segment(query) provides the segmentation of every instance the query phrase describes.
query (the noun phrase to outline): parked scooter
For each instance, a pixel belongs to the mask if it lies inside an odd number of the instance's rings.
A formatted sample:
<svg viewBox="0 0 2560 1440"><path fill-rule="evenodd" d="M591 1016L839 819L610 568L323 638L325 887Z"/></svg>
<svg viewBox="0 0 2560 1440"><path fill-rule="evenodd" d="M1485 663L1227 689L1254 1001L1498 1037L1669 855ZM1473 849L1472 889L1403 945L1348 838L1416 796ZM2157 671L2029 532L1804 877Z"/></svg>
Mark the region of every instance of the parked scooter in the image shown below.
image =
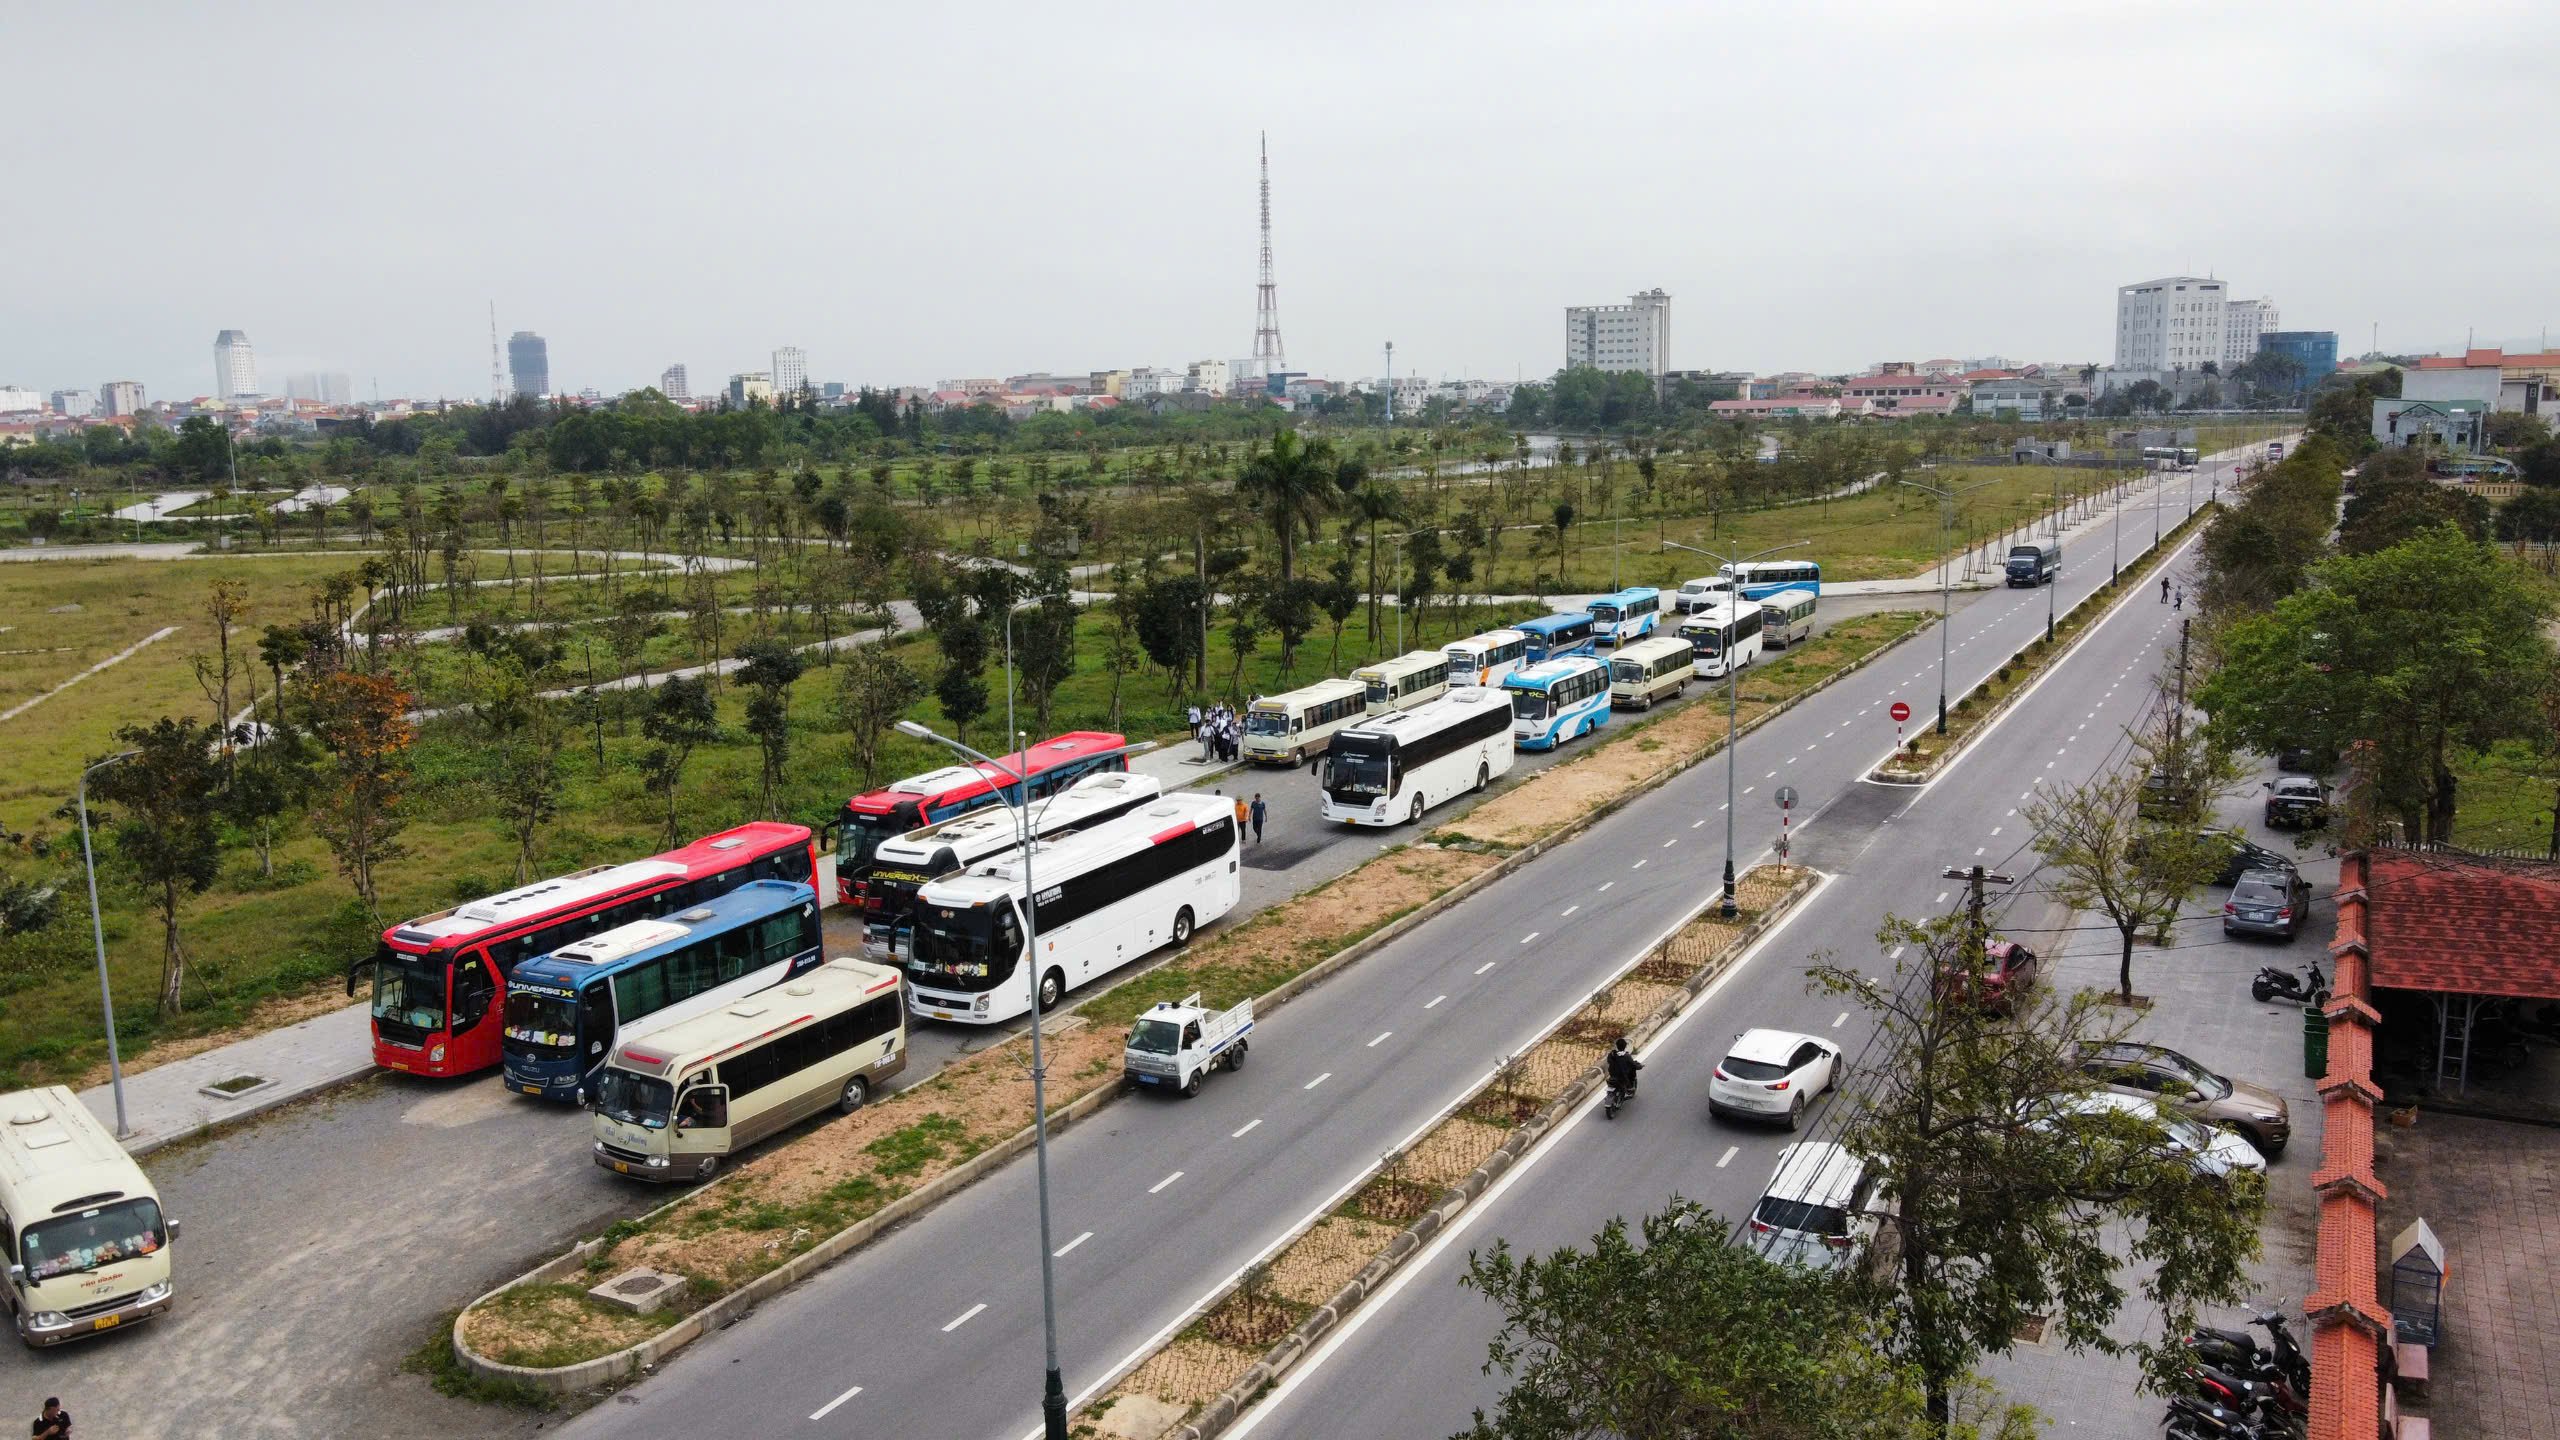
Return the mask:
<svg viewBox="0 0 2560 1440"><path fill-rule="evenodd" d="M2261 968L2251 984L2253 998L2262 1003L2276 998L2293 1003L2324 1004L2331 994L2316 959L2308 964L2308 980L2298 978L2289 971L2270 966Z"/></svg>
<svg viewBox="0 0 2560 1440"><path fill-rule="evenodd" d="M2181 1395L2172 1397L2162 1422L2168 1440L2268 1440L2259 1427L2232 1407L2197 1397Z"/></svg>
<svg viewBox="0 0 2560 1440"><path fill-rule="evenodd" d="M2271 1307L2256 1314L2247 1324L2267 1329L2270 1343L2262 1347L2248 1329L2199 1326L2186 1342L2191 1352L2213 1367L2243 1375L2283 1378L2297 1396L2308 1393L2310 1381L2310 1360L2294 1340L2280 1311Z"/></svg>

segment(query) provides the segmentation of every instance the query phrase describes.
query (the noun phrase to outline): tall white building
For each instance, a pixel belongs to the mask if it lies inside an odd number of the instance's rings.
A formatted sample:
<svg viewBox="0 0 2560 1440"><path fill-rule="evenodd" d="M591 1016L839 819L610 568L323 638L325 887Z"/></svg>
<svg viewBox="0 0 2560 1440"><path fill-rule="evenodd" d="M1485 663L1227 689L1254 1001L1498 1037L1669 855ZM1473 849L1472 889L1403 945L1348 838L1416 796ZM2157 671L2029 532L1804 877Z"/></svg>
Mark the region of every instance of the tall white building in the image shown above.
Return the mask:
<svg viewBox="0 0 2560 1440"><path fill-rule="evenodd" d="M2220 359L2225 370L2254 359L2261 335L2281 328L2277 309L2272 301L2264 299L2227 301L2225 309L2224 342Z"/></svg>
<svg viewBox="0 0 2560 1440"><path fill-rule="evenodd" d="M95 397L90 391L83 389L64 389L52 392L50 399L51 407L55 413L65 418L86 418L95 411Z"/></svg>
<svg viewBox="0 0 2560 1440"><path fill-rule="evenodd" d="M668 366L662 373L659 384L660 393L670 400L683 401L690 400L689 381L686 365L679 363Z"/></svg>
<svg viewBox="0 0 2560 1440"><path fill-rule="evenodd" d="M770 375L774 393L785 398L796 396L806 386L806 370L805 353L799 346L784 346L773 351Z"/></svg>
<svg viewBox="0 0 2560 1440"><path fill-rule="evenodd" d="M108 381L99 386L101 410L106 417L117 417L138 414L145 406L145 392L141 382L125 381Z"/></svg>
<svg viewBox="0 0 2560 1440"><path fill-rule="evenodd" d="M216 399L225 401L258 395L259 391L253 348L244 330L225 329L220 332L214 345L216 380Z"/></svg>
<svg viewBox="0 0 2560 1440"><path fill-rule="evenodd" d="M1224 396L1230 389L1230 362L1222 360L1196 360L1187 365L1185 388L1193 392Z"/></svg>
<svg viewBox="0 0 2560 1440"><path fill-rule="evenodd" d="M1567 308L1566 313L1566 368L1590 367L1613 371L1637 371L1657 380L1668 370L1669 294L1658 288L1630 296L1630 304Z"/></svg>
<svg viewBox="0 0 2560 1440"><path fill-rule="evenodd" d="M2115 368L2122 370L2166 371L2199 369L2206 361L2220 362L2225 355L2227 287L2225 282L2205 277L2175 276L2119 287Z"/></svg>
<svg viewBox="0 0 2560 1440"><path fill-rule="evenodd" d="M730 376L728 383L728 400L732 408L743 409L758 400L770 405L775 393L771 376L764 372L743 372Z"/></svg>
<svg viewBox="0 0 2560 1440"><path fill-rule="evenodd" d="M0 384L0 413L35 413L45 408L46 398L43 394L30 388L12 384Z"/></svg>

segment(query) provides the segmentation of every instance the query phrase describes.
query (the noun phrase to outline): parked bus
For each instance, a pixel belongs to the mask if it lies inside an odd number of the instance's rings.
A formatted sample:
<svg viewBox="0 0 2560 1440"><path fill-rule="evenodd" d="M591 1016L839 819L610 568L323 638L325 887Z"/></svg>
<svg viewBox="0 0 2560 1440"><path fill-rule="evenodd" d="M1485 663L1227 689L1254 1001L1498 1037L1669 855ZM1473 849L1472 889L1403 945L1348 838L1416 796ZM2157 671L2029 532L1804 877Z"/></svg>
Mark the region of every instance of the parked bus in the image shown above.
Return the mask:
<svg viewBox="0 0 2560 1440"><path fill-rule="evenodd" d="M1690 641L1670 635L1659 635L1619 649L1609 662L1611 705L1648 709L1664 698L1677 698L1695 673L1695 649Z"/></svg>
<svg viewBox="0 0 2560 1440"><path fill-rule="evenodd" d="M1675 596L1675 609L1682 614L1697 613L1712 609L1734 596L1733 582L1729 577L1718 575L1697 578L1685 581L1679 586Z"/></svg>
<svg viewBox="0 0 2560 1440"><path fill-rule="evenodd" d="M696 905L756 879L815 884L816 848L810 830L800 825L755 821L643 861L584 869L402 922L383 931L377 950L347 971L347 994L370 975L373 1063L389 1069L440 1077L467 1074L499 1063L501 1048L499 1019L509 975L519 962L642 918Z"/></svg>
<svg viewBox="0 0 2560 1440"><path fill-rule="evenodd" d="M863 922L871 935L894 946L912 922L915 897L923 884L1015 850L1021 831L1021 818L1011 805L1003 805L974 812L885 841L875 851L874 867L865 880ZM1029 803L1029 826L1034 836L1045 839L1114 819L1159 798L1163 786L1153 777L1126 771L1091 774L1045 799Z"/></svg>
<svg viewBox="0 0 2560 1440"><path fill-rule="evenodd" d="M25 1345L43 1348L140 1323L165 1313L173 1303L172 1250L180 1225L164 1216L154 1185L108 1129L68 1087L55 1086L0 1094L0 1247L5 1247L6 1279L0 1294Z"/></svg>
<svg viewBox="0 0 2560 1440"><path fill-rule="evenodd" d="M1591 655L1595 647L1595 620L1590 614L1577 612L1544 616L1522 622L1512 627L1522 633L1526 641L1524 661L1531 664L1577 655Z"/></svg>
<svg viewBox="0 0 2560 1440"><path fill-rule="evenodd" d="M1753 600L1762 599L1783 589L1806 588L1820 593L1820 567L1813 562L1745 562L1737 566L1720 566L1720 572L1729 575L1742 597Z"/></svg>
<svg viewBox="0 0 2560 1440"><path fill-rule="evenodd" d="M709 1178L724 1158L830 1106L850 1115L906 1064L905 1012L898 971L852 958L836 958L794 980L615 1047L596 1081L593 1102L594 1163L624 1175L659 1182Z"/></svg>
<svg viewBox="0 0 2560 1440"><path fill-rule="evenodd" d="M1696 672L1700 678L1719 678L1750 663L1761 654L1763 615L1757 602L1744 600L1684 619L1677 634L1692 644L1696 655Z"/></svg>
<svg viewBox="0 0 2560 1440"><path fill-rule="evenodd" d="M1226 915L1240 901L1239 836L1231 798L1177 793L1119 819L1061 840L1035 844L1028 878L1039 886L1036 905L1039 1008L1052 1009L1067 990L1169 945L1185 945L1197 927ZM998 1024L1029 1011L1031 987L1020 973L1027 941L1023 916L1027 887L1024 854L1018 853L928 885L921 891L914 942L906 962L912 1008L917 1015L975 1024Z"/></svg>
<svg viewBox="0 0 2560 1440"><path fill-rule="evenodd" d="M617 1043L728 1005L817 966L821 939L814 888L804 884L755 880L668 918L637 920L518 964L505 1002L502 1059L508 1088L564 1101L582 1094Z"/></svg>
<svg viewBox="0 0 2560 1440"><path fill-rule="evenodd" d="M1770 649L1783 649L1812 635L1818 601L1815 591L1789 588L1775 593L1760 601L1762 617L1761 640L1763 646Z"/></svg>
<svg viewBox="0 0 2560 1440"><path fill-rule="evenodd" d="M1351 678L1364 685L1366 713L1374 715L1416 707L1442 695L1449 687L1450 663L1444 652L1418 650L1354 671Z"/></svg>
<svg viewBox="0 0 2560 1440"><path fill-rule="evenodd" d="M990 804L1011 803L1018 798L1016 776L1026 777L1031 798L1046 796L1095 771L1127 769L1125 736L1101 732L1070 732L1031 746L1028 751L1001 757L995 766L973 764L942 767L849 799L838 817L837 880L839 903L861 904L861 885L878 846L888 839Z"/></svg>
<svg viewBox="0 0 2560 1440"><path fill-rule="evenodd" d="M1512 766L1512 712L1505 691L1475 686L1411 711L1373 719L1338 736L1323 774L1322 817L1328 821L1385 826L1418 819L1429 806L1469 789L1479 790Z"/></svg>
<svg viewBox="0 0 2560 1440"><path fill-rule="evenodd" d="M1518 629L1497 629L1447 645L1444 650L1450 661L1450 684L1452 688L1468 686L1498 686L1503 678L1527 662L1528 636Z"/></svg>
<svg viewBox="0 0 2560 1440"><path fill-rule="evenodd" d="M1546 662L1522 669L1506 679L1503 686L1513 710L1513 738L1517 748L1545 751L1603 726L1610 715L1610 675L1608 662L1587 655Z"/></svg>
<svg viewBox="0 0 2560 1440"><path fill-rule="evenodd" d="M1293 766L1325 750L1334 734L1360 721L1367 713L1367 685L1356 679L1326 679L1285 694L1253 700L1245 717L1241 751L1247 761Z"/></svg>
<svg viewBox="0 0 2560 1440"><path fill-rule="evenodd" d="M1595 599L1586 607L1594 618L1596 639L1603 649L1649 637L1657 627L1661 610L1661 592L1653 587L1630 587Z"/></svg>

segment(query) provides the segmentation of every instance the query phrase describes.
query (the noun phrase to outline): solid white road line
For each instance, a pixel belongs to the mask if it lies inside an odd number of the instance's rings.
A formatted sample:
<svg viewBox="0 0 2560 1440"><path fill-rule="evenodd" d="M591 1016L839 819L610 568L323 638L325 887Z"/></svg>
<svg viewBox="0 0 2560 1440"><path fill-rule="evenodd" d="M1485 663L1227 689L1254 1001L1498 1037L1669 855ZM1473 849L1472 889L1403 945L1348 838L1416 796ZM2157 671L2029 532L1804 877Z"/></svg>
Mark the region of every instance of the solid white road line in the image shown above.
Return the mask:
<svg viewBox="0 0 2560 1440"><path fill-rule="evenodd" d="M1323 1072L1302 1086L1302 1090L1311 1090L1319 1086L1330 1078L1332 1072Z"/></svg>
<svg viewBox="0 0 2560 1440"><path fill-rule="evenodd" d="M987 1305L981 1301L941 1328L943 1333L949 1333L955 1330L986 1309Z"/></svg>
<svg viewBox="0 0 2560 1440"><path fill-rule="evenodd" d="M1373 1048L1391 1036L1393 1032L1391 1030L1382 1032L1366 1044L1365 1048Z"/></svg>
<svg viewBox="0 0 2560 1440"><path fill-rule="evenodd" d="M1724 1168L1739 1154L1739 1146L1735 1145L1728 1148L1716 1163L1716 1168Z"/></svg>
<svg viewBox="0 0 2560 1440"><path fill-rule="evenodd" d="M1092 1237L1093 1232L1087 1231L1082 1233L1053 1252L1053 1258L1061 1258ZM1244 1133L1239 1130L1238 1135ZM1259 1120L1252 1123L1258 1124Z"/></svg>
<svg viewBox="0 0 2560 1440"><path fill-rule="evenodd" d="M864 1387L857 1385L851 1387L809 1416L810 1421L821 1420L844 1403L862 1392Z"/></svg>
<svg viewBox="0 0 2560 1440"><path fill-rule="evenodd" d="M1155 1184L1149 1188L1148 1194L1157 1194L1182 1178L1185 1172L1177 1170Z"/></svg>
<svg viewBox="0 0 2560 1440"><path fill-rule="evenodd" d="M1446 994L1442 994L1427 1002L1423 1008L1427 1010L1435 1007L1447 998Z"/></svg>

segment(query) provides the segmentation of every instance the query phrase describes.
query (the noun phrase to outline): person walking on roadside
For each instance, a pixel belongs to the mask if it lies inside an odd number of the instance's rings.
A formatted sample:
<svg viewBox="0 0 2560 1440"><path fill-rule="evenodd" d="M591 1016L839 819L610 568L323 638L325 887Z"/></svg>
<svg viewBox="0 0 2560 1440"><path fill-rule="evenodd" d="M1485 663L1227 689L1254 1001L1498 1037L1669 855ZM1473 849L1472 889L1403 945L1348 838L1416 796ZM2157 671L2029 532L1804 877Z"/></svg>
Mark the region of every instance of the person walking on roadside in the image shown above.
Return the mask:
<svg viewBox="0 0 2560 1440"><path fill-rule="evenodd" d="M2176 593L2173 605L2173 610L2179 611L2183 611L2183 589L2181 588Z"/></svg>
<svg viewBox="0 0 2560 1440"><path fill-rule="evenodd" d="M2171 595L2171 582L2165 575L2161 580L2161 603L2168 603Z"/></svg>
<svg viewBox="0 0 2560 1440"><path fill-rule="evenodd" d="M1250 814L1254 842L1258 844L1262 842L1267 812L1267 807L1260 792L1254 792L1251 803Z"/></svg>
<svg viewBox="0 0 2560 1440"><path fill-rule="evenodd" d="M1250 809L1245 799L1240 795L1234 802L1236 822L1240 833L1245 829L1250 822Z"/></svg>

